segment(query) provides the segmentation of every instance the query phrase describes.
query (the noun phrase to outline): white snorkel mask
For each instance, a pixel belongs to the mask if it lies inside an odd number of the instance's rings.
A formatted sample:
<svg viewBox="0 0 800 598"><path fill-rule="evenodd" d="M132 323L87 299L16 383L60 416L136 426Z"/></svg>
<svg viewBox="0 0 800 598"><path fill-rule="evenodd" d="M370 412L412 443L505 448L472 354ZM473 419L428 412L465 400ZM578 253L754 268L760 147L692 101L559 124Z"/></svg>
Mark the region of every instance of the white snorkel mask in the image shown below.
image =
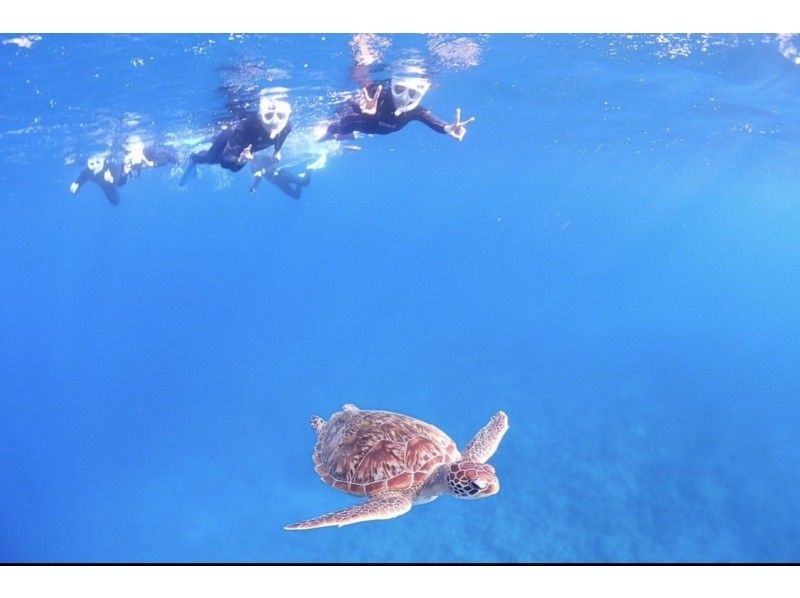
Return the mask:
<svg viewBox="0 0 800 598"><path fill-rule="evenodd" d="M103 170L105 166L106 158L105 154L99 154L95 154L89 157L87 161L87 166L90 171L95 175L99 174Z"/></svg>
<svg viewBox="0 0 800 598"><path fill-rule="evenodd" d="M393 101L395 108L394 115L399 116L404 113L412 110L419 106L421 99L431 86L430 81L424 78L418 77L392 77L391 82L391 92Z"/></svg>
<svg viewBox="0 0 800 598"><path fill-rule="evenodd" d="M274 139L285 129L291 114L291 107L288 102L267 97L261 97L259 103L258 114L263 124L269 131L269 135L270 139Z"/></svg>

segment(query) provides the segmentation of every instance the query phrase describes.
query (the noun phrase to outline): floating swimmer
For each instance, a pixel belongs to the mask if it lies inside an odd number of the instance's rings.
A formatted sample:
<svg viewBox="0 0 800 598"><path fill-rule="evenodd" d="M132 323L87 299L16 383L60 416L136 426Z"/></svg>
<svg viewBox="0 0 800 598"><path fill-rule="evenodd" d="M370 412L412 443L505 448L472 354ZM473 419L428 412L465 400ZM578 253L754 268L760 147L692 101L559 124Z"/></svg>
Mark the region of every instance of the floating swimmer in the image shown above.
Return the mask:
<svg viewBox="0 0 800 598"><path fill-rule="evenodd" d="M120 198L116 188L124 186L127 180L127 176L122 165L107 157L107 154L99 153L91 156L87 161L87 166L70 186L70 192L75 195L86 182L91 181L95 183L100 187L108 201L115 206L120 203Z"/></svg>
<svg viewBox="0 0 800 598"><path fill-rule="evenodd" d="M423 77L393 77L388 81L366 83L362 88L358 99L350 101L339 120L329 125L325 134L321 137L319 141L349 139L355 131L370 134L389 134L401 129L414 120L421 122L437 132L449 135L457 140L462 141L467 131L466 126L475 121L474 116L462 121L460 108L456 109L455 121L450 125L434 115L431 111L420 104L422 98L430 88L430 81Z"/></svg>
<svg viewBox="0 0 800 598"><path fill-rule="evenodd" d="M273 160L280 160L280 150L292 128L290 117L292 111L289 102L265 96L260 98L258 111L248 113L232 127L219 132L208 150L195 153L191 157L191 163L179 184L183 185L196 173L196 164L217 164L236 173L246 164L254 159L254 153L273 146Z"/></svg>
<svg viewBox="0 0 800 598"><path fill-rule="evenodd" d="M177 151L173 148L165 145L152 144L146 145L141 140L134 140L128 143L123 161L123 169L126 176L135 173L138 177L144 168L155 168L167 165L173 165L178 163Z"/></svg>

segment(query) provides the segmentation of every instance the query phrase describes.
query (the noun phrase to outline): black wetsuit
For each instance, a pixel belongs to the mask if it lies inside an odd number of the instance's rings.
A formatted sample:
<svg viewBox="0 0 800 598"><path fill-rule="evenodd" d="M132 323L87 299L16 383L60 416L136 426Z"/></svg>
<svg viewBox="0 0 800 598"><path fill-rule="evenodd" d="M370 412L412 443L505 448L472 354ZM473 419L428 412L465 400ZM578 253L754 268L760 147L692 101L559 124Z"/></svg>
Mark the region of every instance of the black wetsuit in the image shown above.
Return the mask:
<svg viewBox="0 0 800 598"><path fill-rule="evenodd" d="M154 167L158 167L170 164L177 164L178 160L177 151L172 147L161 145L149 145L144 148L143 153L148 160L154 163Z"/></svg>
<svg viewBox="0 0 800 598"><path fill-rule="evenodd" d="M349 135L356 131L369 134L388 134L400 130L410 122L415 120L423 123L438 133L445 133L445 127L447 123L438 118L428 109L420 105L395 117L395 109L389 81L370 83L367 87L369 95L373 97L379 84L383 86L378 99L375 115L365 114L360 110L358 100L349 101L346 109L337 122L331 123L321 141L334 138L338 135Z"/></svg>
<svg viewBox="0 0 800 598"><path fill-rule="evenodd" d="M210 149L193 154L191 160L193 164L217 164L236 173L247 163L239 159L242 151L250 144L252 153L274 146L275 152L279 151L292 128L291 122L287 123L285 127L275 139L270 139L269 132L262 122L258 113L252 112L234 126L219 133L214 140Z"/></svg>
<svg viewBox="0 0 800 598"><path fill-rule="evenodd" d="M154 144L147 146L143 149L144 156L148 161L154 164L151 166L141 163L133 165L131 169L131 173L136 173L138 177L142 170L147 167L154 168L164 166L170 164L178 164L178 158L177 151L173 148L168 146Z"/></svg>
<svg viewBox="0 0 800 598"><path fill-rule="evenodd" d="M276 165L271 165L259 170L263 176L255 176L254 180L249 189L251 193L255 192L262 179L266 179L277 187L287 195L295 200L300 199L303 190L310 182L311 170L299 175L293 173L284 167L280 167Z"/></svg>
<svg viewBox="0 0 800 598"><path fill-rule="evenodd" d="M116 206L120 203L120 198L116 188L124 186L127 181L127 175L124 173L122 165L107 160L102 170L96 174L88 167L83 170L74 182L78 187L78 191L86 182L91 181L95 183L99 186L110 203ZM113 178L113 184L104 179L106 172L110 172Z"/></svg>

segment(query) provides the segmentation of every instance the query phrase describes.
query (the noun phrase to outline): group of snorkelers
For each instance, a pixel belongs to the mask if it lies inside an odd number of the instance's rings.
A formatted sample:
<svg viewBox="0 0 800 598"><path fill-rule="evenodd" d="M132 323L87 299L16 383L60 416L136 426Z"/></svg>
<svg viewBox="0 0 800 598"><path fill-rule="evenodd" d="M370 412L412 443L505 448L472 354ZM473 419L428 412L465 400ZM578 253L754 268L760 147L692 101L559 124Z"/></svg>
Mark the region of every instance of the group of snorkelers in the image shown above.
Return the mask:
<svg viewBox="0 0 800 598"><path fill-rule="evenodd" d="M281 149L292 130L292 108L288 101L273 96L266 95L259 98L257 111L245 112L231 125L221 129L215 136L209 149L191 155L180 183L183 187L195 176L198 164L218 165L235 173L250 163L254 178L250 188L252 194L264 178L295 199L299 199L303 190L310 182L311 170L296 174L281 165ZM420 121L435 131L462 141L466 133L466 126L474 121L474 117L462 121L460 109L456 110L454 123L447 123L436 116L420 103L432 84L427 78L416 76L397 76L381 82L361 81L362 86L357 96L346 103L335 122L331 123L318 141L353 139L355 133L384 135L398 131L412 121ZM75 194L85 182L92 181L99 186L111 204L118 205L120 200L117 188L123 186L133 174L139 175L143 169L179 164L176 149L165 145L139 143L129 143L123 158L118 159L105 154L96 154L89 158L87 166L70 186L70 191ZM271 156L259 153L272 147Z"/></svg>
<svg viewBox="0 0 800 598"><path fill-rule="evenodd" d="M128 144L124 157L120 160L103 153L92 155L87 161L87 165L74 182L70 186L70 192L74 194L87 182L91 181L99 186L110 203L118 206L120 199L117 188L125 185L128 179L133 175L139 176L144 168L150 168L179 163L176 149L163 145L146 145L140 141L135 141Z"/></svg>

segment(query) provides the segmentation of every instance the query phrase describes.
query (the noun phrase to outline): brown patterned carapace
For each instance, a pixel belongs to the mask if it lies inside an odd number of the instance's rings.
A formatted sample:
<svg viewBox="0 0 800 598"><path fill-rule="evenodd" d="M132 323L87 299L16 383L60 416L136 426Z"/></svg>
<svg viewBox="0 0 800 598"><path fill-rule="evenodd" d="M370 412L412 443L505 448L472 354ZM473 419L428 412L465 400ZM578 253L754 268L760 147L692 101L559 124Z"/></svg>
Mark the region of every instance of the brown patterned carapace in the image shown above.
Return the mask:
<svg viewBox="0 0 800 598"><path fill-rule="evenodd" d="M336 414L321 430L314 452L315 469L326 483L347 493L370 496L393 490L402 490L421 485L435 468L444 463L450 463L460 458L460 454L454 442L438 428L410 417L390 412L376 411L346 410Z"/></svg>

